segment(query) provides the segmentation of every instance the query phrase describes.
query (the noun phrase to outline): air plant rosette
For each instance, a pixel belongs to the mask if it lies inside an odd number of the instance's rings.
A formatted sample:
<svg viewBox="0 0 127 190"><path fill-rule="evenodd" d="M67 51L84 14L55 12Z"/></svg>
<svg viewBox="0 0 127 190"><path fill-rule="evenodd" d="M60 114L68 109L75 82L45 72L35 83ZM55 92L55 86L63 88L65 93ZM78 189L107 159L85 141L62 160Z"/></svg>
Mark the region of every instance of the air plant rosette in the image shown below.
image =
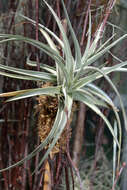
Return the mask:
<svg viewBox="0 0 127 190"><path fill-rule="evenodd" d="M73 102L76 101L82 102L91 109L103 119L111 133L114 139L115 148L114 155L114 168L113 172L115 177L116 169L116 153L118 149L118 155L117 159L118 161L117 166L119 169L121 146L121 124L118 111L112 100L101 88L94 84L97 79L104 78L110 85L118 97L120 102L126 129L127 127L127 122L124 107L119 92L108 75L113 72L127 72L127 68L123 67L127 65L127 61L119 63L113 66L108 67L103 64L95 67L94 63L119 42L127 36L125 35L111 43L114 37L114 35L100 46L99 41L101 40L104 28L105 20L100 24L95 34L94 40L91 35L91 15L89 11L89 24L86 48L83 54L81 54L80 46L73 29L66 10L63 0L61 0L68 26L71 38L72 38L74 47L74 56L73 56L67 35L61 21L48 3L44 0L43 1L49 9L57 23L59 29L61 33L62 40L49 29L41 24L39 24L39 29L46 40L48 44L19 35L5 34L0 34L1 44L7 42L12 41L25 42L37 48L41 51L45 53L55 61L55 67L53 67L40 63L40 69L43 71L37 71L21 69L0 64L0 74L4 76L19 79L39 82L50 83L50 85L44 85L40 88L22 90L0 94L0 97L11 97L6 102L14 101L31 97L38 96L37 112L39 112L38 127L40 131L39 134L41 140L41 144L32 152L26 157L20 161L6 168L0 170L2 172L21 164L25 161L30 159L43 149L47 149L38 166L38 169L47 158L51 151L57 152L61 149L60 145L60 141L66 142L63 135L71 115ZM112 109L115 116L115 128L111 125L109 120L106 117L101 110L102 107ZM37 67L37 62L31 61L28 55L26 63L30 66ZM46 109L47 102L51 102L50 106L50 113L45 113L44 106ZM35 26L36 22L29 18L22 15L23 18L28 20ZM60 47L62 54L57 47ZM119 135L116 135L116 130ZM44 128L42 129L42 124Z"/></svg>

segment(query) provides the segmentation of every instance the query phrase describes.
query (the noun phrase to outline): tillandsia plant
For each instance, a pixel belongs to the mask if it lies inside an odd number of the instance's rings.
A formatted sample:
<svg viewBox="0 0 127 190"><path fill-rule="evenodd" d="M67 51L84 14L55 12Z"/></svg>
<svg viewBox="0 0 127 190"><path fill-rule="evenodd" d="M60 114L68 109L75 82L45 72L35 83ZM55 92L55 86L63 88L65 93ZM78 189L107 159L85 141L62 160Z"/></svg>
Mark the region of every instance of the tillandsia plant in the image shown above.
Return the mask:
<svg viewBox="0 0 127 190"><path fill-rule="evenodd" d="M11 41L25 42L32 45L45 53L55 61L55 68L44 64L40 64L40 68L44 71L37 71L20 69L0 64L0 73L1 75L18 79L35 81L42 83L41 87L33 89L27 89L0 94L0 97L11 97L6 102L14 101L26 98L37 96L38 104L35 111L39 113L38 125L39 131L38 133L42 142L35 150L22 160L6 168L0 170L0 172L10 169L21 164L25 161L30 159L43 149L45 149L45 153L38 166L38 169L50 153L51 158L56 153L60 151L65 152L67 151L68 141L71 133L69 127L70 119L74 100L76 101L82 102L90 108L104 120L114 139L114 143L118 148L118 168L119 168L121 145L121 125L118 111L110 97L100 88L94 84L96 80L103 77L108 82L119 98L120 103L126 128L127 128L127 122L123 104L117 89L108 75L113 72L126 72L127 68L122 68L127 65L127 61L119 63L114 66L107 67L102 64L97 67L93 64L114 46L127 36L125 35L111 43L110 43L114 36L114 35L107 41L103 44L99 46L99 42L102 37L103 31L103 22L101 23L96 32L94 39L92 39L91 32L91 15L89 12L89 23L87 43L84 53L81 53L80 46L73 29L66 10L63 0L61 0L70 34L73 41L75 54L72 53L68 38L61 21L48 3L44 0L43 0L53 15L61 32L62 40L46 27L40 24L39 25L39 29L46 40L47 44L42 43L42 42L19 35L5 34L0 34L1 39L0 44ZM109 108L113 110L115 117L115 130L114 128L101 110L101 107ZM26 62L30 66L37 67L37 62L31 61L29 55ZM28 20L35 26L36 22L24 16L23 17ZM116 131L118 131L118 136L117 138ZM114 156L116 159L116 150Z"/></svg>

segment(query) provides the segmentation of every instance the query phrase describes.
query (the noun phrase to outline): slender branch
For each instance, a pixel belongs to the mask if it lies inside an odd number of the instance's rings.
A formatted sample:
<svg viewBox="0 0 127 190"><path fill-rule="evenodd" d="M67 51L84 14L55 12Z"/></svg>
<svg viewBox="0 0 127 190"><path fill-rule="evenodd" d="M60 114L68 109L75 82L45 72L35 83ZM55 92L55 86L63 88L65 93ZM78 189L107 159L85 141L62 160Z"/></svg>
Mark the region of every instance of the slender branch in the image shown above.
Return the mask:
<svg viewBox="0 0 127 190"><path fill-rule="evenodd" d="M118 172L116 176L116 178L112 188L112 190L115 190L116 185L119 178L122 172L126 165L125 161L122 165L122 166Z"/></svg>
<svg viewBox="0 0 127 190"><path fill-rule="evenodd" d="M89 0L88 7L86 15L84 22L84 26L83 30L82 37L80 44L82 47L83 44L86 32L87 24L88 20L88 16L90 9L91 4L91 0Z"/></svg>
<svg viewBox="0 0 127 190"><path fill-rule="evenodd" d="M38 42L39 38L39 28L38 24L39 20L39 2L40 1L36 0L36 39ZM37 63L37 67L38 71L40 70L39 57L39 52L37 48L36 53L37 51L36 59Z"/></svg>

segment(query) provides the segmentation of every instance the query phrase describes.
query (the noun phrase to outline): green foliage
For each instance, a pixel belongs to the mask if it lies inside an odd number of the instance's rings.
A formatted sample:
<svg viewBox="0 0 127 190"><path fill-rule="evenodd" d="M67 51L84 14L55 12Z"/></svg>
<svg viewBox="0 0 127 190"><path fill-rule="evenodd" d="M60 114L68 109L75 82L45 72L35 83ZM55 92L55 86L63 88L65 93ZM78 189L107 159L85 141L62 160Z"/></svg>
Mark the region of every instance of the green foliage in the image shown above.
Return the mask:
<svg viewBox="0 0 127 190"><path fill-rule="evenodd" d="M6 34L0 34L1 39L0 44L11 41L25 42L32 45L48 55L54 60L56 65L55 68L45 65L40 63L40 68L43 69L43 72L21 69L16 68L7 66L0 64L0 73L1 75L18 79L27 80L46 82L50 82L54 85L52 87L44 88L22 90L14 92L11 92L0 94L0 97L12 97L6 101L8 102L13 101L21 99L35 96L40 95L56 96L59 102L57 115L53 126L49 134L45 140L31 153L27 157L13 165L10 166L4 169L1 169L0 172L7 170L21 164L26 160L31 159L36 153L41 151L46 145L50 143L50 146L44 156L40 162L39 167L46 158L56 143L64 129L70 116L71 111L72 107L73 101L79 101L84 103L104 120L112 135L118 148L118 166L120 161L121 141L121 125L119 116L118 111L110 97L102 90L93 83L95 81L100 78L104 77L113 89L119 98L123 114L125 125L127 129L127 124L126 117L122 101L118 92L115 86L112 82L108 75L109 73L117 71L127 71L127 69L122 67L127 65L127 61L110 67L101 66L97 67L93 66L94 62L101 57L119 42L127 36L126 34L120 38L109 45L106 45L113 39L111 38L98 48L98 43L101 37L102 33L102 23L96 32L95 38L92 42L91 37L91 14L89 14L89 21L88 38L86 48L82 56L79 44L73 29L67 13L66 9L62 0L62 3L65 15L68 25L71 37L73 41L75 53L73 56L66 33L59 18L49 4L44 0L43 0L51 12L55 19L62 36L62 41L51 31L47 28L40 24L39 25L39 29L46 40L47 44L22 36L18 35ZM113 110L115 115L119 134L119 138L117 138L113 127L105 116L101 110L101 106L107 107ZM31 66L36 67L37 63L31 61L28 56L26 63ZM30 21L34 26L36 22L24 16L22 16L26 19ZM63 53L62 57L57 47L59 45ZM55 39L57 43L55 44L51 37ZM114 151L117 151L116 147Z"/></svg>

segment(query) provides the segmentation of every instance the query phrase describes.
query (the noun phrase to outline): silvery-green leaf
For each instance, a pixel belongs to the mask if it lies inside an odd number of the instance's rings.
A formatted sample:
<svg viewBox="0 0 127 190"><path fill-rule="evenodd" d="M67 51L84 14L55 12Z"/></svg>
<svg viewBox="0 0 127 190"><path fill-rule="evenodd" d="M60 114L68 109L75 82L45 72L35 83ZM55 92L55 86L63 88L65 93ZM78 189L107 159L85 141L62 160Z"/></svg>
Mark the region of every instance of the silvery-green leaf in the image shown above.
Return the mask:
<svg viewBox="0 0 127 190"><path fill-rule="evenodd" d="M95 62L95 61L101 57L113 47L122 40L126 38L127 36L127 34L124 35L117 40L116 40L108 46L106 47L102 50L97 53L94 54L96 55L94 55L87 60L87 63L85 62L83 62L84 66L87 64L88 65L90 65Z"/></svg>
<svg viewBox="0 0 127 190"><path fill-rule="evenodd" d="M96 30L95 38L89 48L88 54L87 57L88 58L92 56L94 54L98 44L99 39L100 40L102 33L102 29L103 23L101 23L101 24L97 31ZM84 60L81 61L84 62Z"/></svg>
<svg viewBox="0 0 127 190"><path fill-rule="evenodd" d="M97 96L98 94L93 93L92 94L90 90L84 87L85 88L80 89L83 90L84 94L84 98L85 96L88 102L89 100L89 104L90 102L98 106L104 107L108 107L108 105L106 101L104 101L106 100L100 97L102 96Z"/></svg>
<svg viewBox="0 0 127 190"><path fill-rule="evenodd" d="M0 97L6 97L15 96L21 94L22 94L29 91L29 90L33 90L31 89L28 89L24 90L20 90L11 92L3 93L0 94Z"/></svg>
<svg viewBox="0 0 127 190"><path fill-rule="evenodd" d="M68 75L68 71L65 66L64 63L64 61L62 57L54 50L48 46L39 41L28 38L23 37L18 35L13 35L9 34L11 35L2 34L1 36L5 38L11 38L9 39L8 40L12 39L10 40L16 40L23 41L27 43L29 43L34 46L38 48L43 51L53 59L55 60L58 66L58 68L59 66L64 75L66 79L66 83L69 80L70 76ZM0 43L3 43L3 41L0 41Z"/></svg>
<svg viewBox="0 0 127 190"><path fill-rule="evenodd" d="M102 72L104 71L95 67L88 66L87 69L90 70L88 69L98 71L100 73L101 73L106 80L110 85L118 97L120 104L123 115L124 122L126 130L127 130L127 118L123 103L120 95L116 87L113 83L112 80L108 77L109 76L104 73L106 72ZM124 64L122 63L118 64L120 65Z"/></svg>
<svg viewBox="0 0 127 190"><path fill-rule="evenodd" d="M117 68L113 71L116 72L127 72L127 68ZM104 69L104 70L108 70L108 67L107 67L105 68Z"/></svg>
<svg viewBox="0 0 127 190"><path fill-rule="evenodd" d="M40 30L46 40L51 48L57 52L59 54L60 54L58 50L56 45L55 45L53 41L45 30L40 28ZM57 66L57 61L56 64L56 69L57 73L56 71L57 77L57 82L59 86L63 81L63 78L61 70L60 71L58 64Z"/></svg>
<svg viewBox="0 0 127 190"><path fill-rule="evenodd" d="M91 93L95 93L97 96L101 98L102 97L103 98L104 96L105 101L106 101L113 104L112 100L111 99L104 91L94 84L92 83L87 84L84 88L88 88L90 90L91 88Z"/></svg>
<svg viewBox="0 0 127 190"><path fill-rule="evenodd" d="M42 29L40 29L41 32L45 38L51 48L57 52L59 55L59 52L55 44L46 31Z"/></svg>
<svg viewBox="0 0 127 190"><path fill-rule="evenodd" d="M84 53L82 57L82 62L86 62L86 61L88 57L88 53L90 48L91 36L91 32L92 28L91 23L91 12L89 12L89 23L88 36L87 43Z"/></svg>
<svg viewBox="0 0 127 190"><path fill-rule="evenodd" d="M94 74L89 75L78 80L77 83L74 84L75 87L78 88L85 86L85 85L94 81L104 76L102 75L104 74L101 74L104 73L106 75L116 71L119 71L120 67L121 69L122 70L121 66L122 67L127 65L127 61L120 63L110 67L104 67L101 69L102 71L102 73L99 73L101 72L96 72L95 69L93 69L94 73ZM84 68L85 72L86 71L88 67L86 65Z"/></svg>
<svg viewBox="0 0 127 190"><path fill-rule="evenodd" d="M23 77L24 75L24 79L26 76L29 80L29 77L32 78L38 79L43 81L44 80L49 81L47 80L52 81L56 81L56 76L55 76L52 74L44 72L34 71L30 70L22 69L17 68L4 65L0 64L0 69L6 70L7 71L12 72L13 75L13 73L20 74L18 75ZM8 74L9 77L9 73L5 73Z"/></svg>
<svg viewBox="0 0 127 190"><path fill-rule="evenodd" d="M12 74L2 71L0 71L0 75L12 78L20 79L25 80L39 81L42 81L42 79L41 79L34 77L33 77L22 75L17 74L16 76L16 74ZM43 81L52 81L52 79L46 80L44 78Z"/></svg>
<svg viewBox="0 0 127 190"><path fill-rule="evenodd" d="M117 153L117 146L115 140L113 140L113 185L114 187L116 173L116 167ZM116 139L118 135L117 132L118 134L117 127L117 123L115 119L114 124L114 134L116 137Z"/></svg>
<svg viewBox="0 0 127 190"><path fill-rule="evenodd" d="M120 149L120 145L118 141L118 140L114 134L114 131L109 121L105 116L95 104L89 102L84 95L84 94L83 90L76 90L73 94L74 101L75 100L82 102L90 108L98 115L104 120L110 131L118 146Z"/></svg>
<svg viewBox="0 0 127 190"><path fill-rule="evenodd" d="M0 38L8 38L4 40L1 40L0 43L4 43L6 40L6 42L9 41L20 41L25 42L32 45L37 48L44 52L45 53L49 56L54 60L55 60L63 72L62 68L63 69L64 62L65 62L64 60L56 51L49 47L49 45L47 45L39 41L25 37L24 37L20 35L4 34L0 34ZM66 72L67 73L68 73L67 69Z"/></svg>
<svg viewBox="0 0 127 190"><path fill-rule="evenodd" d="M119 140L120 148L121 148L121 140L122 136L121 123L120 118L118 112L118 110L115 106L113 102L109 96L102 90L98 88L98 87L93 84L89 84L82 89L87 88L89 87L89 89L86 89L91 93L96 96L97 96L101 99L105 101L110 107L110 109L112 109L116 118L115 119L117 122L118 127L119 131ZM121 149L120 150L119 148L118 155L119 153L118 160L119 161L120 159L120 155Z"/></svg>
<svg viewBox="0 0 127 190"><path fill-rule="evenodd" d="M69 74L68 79L69 80L70 80L69 82L71 82L72 78L71 80L71 74L72 76L73 74L74 60L73 59L70 46L69 43L69 42L65 33L65 31L60 20L54 11L48 3L44 0L43 0L48 7L55 19L57 23L61 33L63 39L64 45L64 49L63 49L65 54L66 60L65 59L66 64L66 68L67 68Z"/></svg>
<svg viewBox="0 0 127 190"><path fill-rule="evenodd" d="M39 30L42 29L44 30L52 36L58 43L63 49L64 47L64 45L60 38L59 39L57 35L54 35L56 34L43 25L39 23L38 22ZM31 22L35 27L36 25L36 21L33 20L28 17L21 14L19 14L20 16L26 19Z"/></svg>
<svg viewBox="0 0 127 190"><path fill-rule="evenodd" d="M11 98L6 101L7 102L18 100L31 97L41 95L45 95L54 96L60 94L61 88L62 87L48 87L44 88L39 88L33 89L29 89L24 92L24 89L22 93L22 91L16 92L19 93L15 96Z"/></svg>
<svg viewBox="0 0 127 190"><path fill-rule="evenodd" d="M81 52L78 40L77 39L74 31L71 24L67 11L64 4L63 0L62 0L62 4L64 9L64 11L67 21L70 31L73 41L75 50L75 61L77 66L81 66Z"/></svg>
<svg viewBox="0 0 127 190"><path fill-rule="evenodd" d="M114 38L116 34L113 34L110 38L106 40L107 41L103 43L96 51L96 53L102 50L110 41Z"/></svg>
<svg viewBox="0 0 127 190"><path fill-rule="evenodd" d="M83 63L87 61L85 60L87 60L90 48L91 38L91 29L92 31L91 22L91 14L89 11L89 22L88 37L87 42L84 54L83 55L81 61L81 66L76 68L79 69L77 71L75 70L76 75L74 79L74 84L76 82L82 73L84 65Z"/></svg>
<svg viewBox="0 0 127 190"><path fill-rule="evenodd" d="M56 76L57 74L55 68L45 64L39 63L40 68L49 72ZM29 56L28 55L26 62L26 64L33 67L37 67L37 62L35 61L30 60Z"/></svg>
<svg viewBox="0 0 127 190"><path fill-rule="evenodd" d="M18 35L6 34L0 34L0 37L3 38L10 38L5 40L0 41L0 43L4 43L6 41L20 41L28 43L36 47L44 52L48 55L53 59L54 59L58 66L61 70L61 71L65 78L66 79L66 83L68 83L67 81L69 81L70 75L68 75L68 68L67 70L64 64L65 61L63 59L57 52L48 46L43 43L36 40L35 40L28 38Z"/></svg>

